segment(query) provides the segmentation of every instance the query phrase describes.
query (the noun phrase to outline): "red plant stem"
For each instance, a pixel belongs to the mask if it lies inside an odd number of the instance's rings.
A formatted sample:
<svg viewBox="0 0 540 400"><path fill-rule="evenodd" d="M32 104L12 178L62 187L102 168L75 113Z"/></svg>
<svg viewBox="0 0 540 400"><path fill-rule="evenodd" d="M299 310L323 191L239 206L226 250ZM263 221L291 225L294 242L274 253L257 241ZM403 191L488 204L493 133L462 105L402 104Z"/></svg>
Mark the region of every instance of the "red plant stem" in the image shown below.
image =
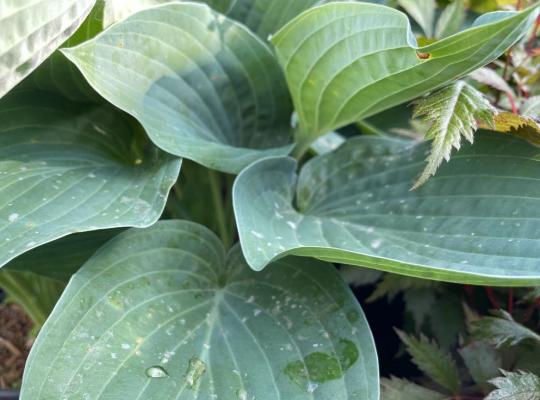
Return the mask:
<svg viewBox="0 0 540 400"><path fill-rule="evenodd" d="M507 310L509 314L512 314L513 310L513 301L514 303L513 294L513 288L510 288L508 292L508 303Z"/></svg>
<svg viewBox="0 0 540 400"><path fill-rule="evenodd" d="M491 305L494 309L500 309L499 303L498 302L496 298L492 287L485 287L485 290L486 292Z"/></svg>
<svg viewBox="0 0 540 400"><path fill-rule="evenodd" d="M515 102L513 95L509 92L507 92L507 96L509 100L511 106L512 112L512 113L517 114L519 113L519 111Z"/></svg>
<svg viewBox="0 0 540 400"><path fill-rule="evenodd" d="M533 316L534 312L537 308L540 308L540 298L538 299L536 299L534 303L529 306L524 317L524 322L528 322L531 318Z"/></svg>

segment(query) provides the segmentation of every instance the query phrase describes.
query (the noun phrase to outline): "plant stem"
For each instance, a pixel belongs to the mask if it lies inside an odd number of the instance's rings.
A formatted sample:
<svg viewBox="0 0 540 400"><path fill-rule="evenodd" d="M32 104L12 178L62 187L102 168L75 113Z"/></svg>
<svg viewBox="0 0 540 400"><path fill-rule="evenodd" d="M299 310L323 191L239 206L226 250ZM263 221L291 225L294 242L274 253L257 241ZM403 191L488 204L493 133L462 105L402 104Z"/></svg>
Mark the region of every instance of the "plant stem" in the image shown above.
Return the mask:
<svg viewBox="0 0 540 400"><path fill-rule="evenodd" d="M292 153L292 155L296 160L300 160L308 151L313 141L309 138L304 138L299 141L294 149Z"/></svg>
<svg viewBox="0 0 540 400"><path fill-rule="evenodd" d="M495 296L494 291L492 287L485 287L486 293L490 302L491 306L495 309L500 309L499 303L498 302Z"/></svg>
<svg viewBox="0 0 540 400"><path fill-rule="evenodd" d="M513 312L513 305L514 301L513 290L511 287L508 292L508 301L507 310L509 314L512 314Z"/></svg>
<svg viewBox="0 0 540 400"><path fill-rule="evenodd" d="M215 171L208 169L209 179L211 191L212 201L214 206L215 214L218 225L218 229L220 237L225 247L228 249L231 245L230 238L227 227L227 223L225 214L224 209L224 202L222 190L221 179Z"/></svg>
<svg viewBox="0 0 540 400"><path fill-rule="evenodd" d="M379 129L375 126L365 121L360 121L356 123L359 128L366 134L376 136L386 136L385 132Z"/></svg>

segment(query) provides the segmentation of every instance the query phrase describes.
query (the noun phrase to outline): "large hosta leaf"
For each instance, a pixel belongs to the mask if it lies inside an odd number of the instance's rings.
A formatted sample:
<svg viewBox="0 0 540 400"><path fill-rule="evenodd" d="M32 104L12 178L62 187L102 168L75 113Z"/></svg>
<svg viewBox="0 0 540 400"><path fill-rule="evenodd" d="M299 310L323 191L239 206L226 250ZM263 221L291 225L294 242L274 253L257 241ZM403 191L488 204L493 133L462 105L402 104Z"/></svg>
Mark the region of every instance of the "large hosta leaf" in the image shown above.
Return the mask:
<svg viewBox="0 0 540 400"><path fill-rule="evenodd" d="M243 250L249 264L255 269L260 269L273 260L287 254L311 256L342 263L369 267L422 278L481 284L532 285L540 283L540 236L538 228L540 194L538 149L518 139L480 133L476 145L464 147L426 186L414 191L408 190L421 168L428 148L426 144L408 146L401 141L378 138L354 138L335 151L311 160L303 167L297 182L295 161L289 158L273 158L256 162L238 176L234 190L234 206Z"/></svg>
<svg viewBox="0 0 540 400"><path fill-rule="evenodd" d="M162 400L205 399L273 400L280 399L351 399L378 400L378 374L375 350L369 328L358 304L333 267L320 261L295 259L280 260L261 274L248 269L237 246L227 255L217 237L204 227L186 221L166 221L144 230L131 230L121 234L103 247L74 276L34 345L25 373L22 400L66 399L158 399Z"/></svg>
<svg viewBox="0 0 540 400"><path fill-rule="evenodd" d="M57 0L53 1L41 0L0 0L0 98L32 71L72 34L83 21L90 11L96 0Z"/></svg>
<svg viewBox="0 0 540 400"><path fill-rule="evenodd" d="M16 91L0 101L0 266L17 256L38 246L74 232L126 226L149 226L158 219L164 206L168 192L179 173L180 161L171 157L144 141L144 134L127 116L111 107L76 106L44 92Z"/></svg>
<svg viewBox="0 0 540 400"><path fill-rule="evenodd" d="M285 154L290 150L289 140L291 105L282 73L270 50L256 37L241 25L213 11L206 5L191 3L172 3L142 11L113 26L93 40L64 52L80 69L93 87L109 101L134 116L142 123L153 142L166 151L191 159L211 168L233 173L237 172L254 160L269 155Z"/></svg>
<svg viewBox="0 0 540 400"><path fill-rule="evenodd" d="M308 142L321 135L339 127L370 116L396 105L413 99L494 60L526 32L535 13L534 8L499 20L483 19L485 23L425 47L417 49L406 14L384 6L353 2L349 3L334 3L310 9L289 23L273 37L272 41L285 71L288 83L299 118L300 128L298 140Z"/></svg>

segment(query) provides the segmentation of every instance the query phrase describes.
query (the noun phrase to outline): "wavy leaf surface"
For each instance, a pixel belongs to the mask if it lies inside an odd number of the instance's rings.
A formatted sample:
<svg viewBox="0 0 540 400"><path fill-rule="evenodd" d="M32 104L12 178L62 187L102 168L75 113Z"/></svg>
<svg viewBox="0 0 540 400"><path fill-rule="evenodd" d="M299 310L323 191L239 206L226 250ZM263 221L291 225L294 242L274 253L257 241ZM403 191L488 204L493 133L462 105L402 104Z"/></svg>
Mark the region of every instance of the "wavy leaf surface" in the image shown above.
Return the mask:
<svg viewBox="0 0 540 400"><path fill-rule="evenodd" d="M53 1L41 0L0 0L0 98L4 95L45 60L48 56L68 38L72 35L90 12L96 0L57 0Z"/></svg>
<svg viewBox="0 0 540 400"><path fill-rule="evenodd" d="M153 224L161 214L170 188L178 177L181 161L170 156L145 141L144 133L124 114L108 106L80 106L44 92L16 91L0 101L0 266L31 249L72 233L127 226L143 227Z"/></svg>
<svg viewBox="0 0 540 400"><path fill-rule="evenodd" d="M142 11L113 26L94 39L74 48L62 50L79 68L93 87L105 98L140 121L155 144L169 153L191 159L210 168L235 174L255 160L272 155L283 155L289 153L291 103L281 71L270 50L255 36L243 26L211 10L208 6L194 3L172 3Z"/></svg>
<svg viewBox="0 0 540 400"><path fill-rule="evenodd" d="M540 283L540 238L537 227L540 195L538 149L521 140L487 133L479 134L475 146L466 146L425 185L414 192L409 189L421 168L428 148L424 145L408 145L402 141L369 137L351 139L335 151L308 161L297 178L295 160L288 158L274 158L256 162L238 176L234 189L234 206L243 251L250 266L258 271L273 260L288 254L316 257L325 260L373 268L421 278L467 283L501 285L534 285Z"/></svg>
<svg viewBox="0 0 540 400"><path fill-rule="evenodd" d="M248 268L237 246L228 255L215 235L200 225L183 221L165 221L143 230L131 230L121 234L100 249L81 269L71 281L33 347L24 378L22 400L43 400L53 398L70 400L128 398L172 400L197 399L319 400L331 398L377 400L379 395L376 353L368 325L356 300L333 266L314 260L290 259L279 261L262 273L256 273Z"/></svg>
<svg viewBox="0 0 540 400"><path fill-rule="evenodd" d="M425 47L417 47L406 15L399 11L380 5L350 2L328 4L308 10L293 20L272 37L272 41L286 76L300 123L297 140L308 143L321 135L418 97L470 72L494 60L526 33L537 11L534 7L517 14L507 13L504 18L494 18L489 15L483 17L474 27Z"/></svg>

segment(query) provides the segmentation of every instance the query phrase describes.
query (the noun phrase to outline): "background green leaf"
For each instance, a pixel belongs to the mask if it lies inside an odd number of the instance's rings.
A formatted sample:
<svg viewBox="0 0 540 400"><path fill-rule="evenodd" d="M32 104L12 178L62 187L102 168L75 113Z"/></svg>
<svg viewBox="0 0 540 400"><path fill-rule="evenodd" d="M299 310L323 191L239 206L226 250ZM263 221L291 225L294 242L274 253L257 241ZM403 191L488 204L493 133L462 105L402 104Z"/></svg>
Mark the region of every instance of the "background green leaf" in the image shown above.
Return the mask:
<svg viewBox="0 0 540 400"><path fill-rule="evenodd" d="M192 3L173 3L142 11L113 26L94 39L74 48L62 50L80 69L93 87L105 98L140 121L155 144L167 152L191 159L210 168L232 173L236 173L253 161L266 156L287 154L290 149L290 119L292 107L282 73L270 50L260 40L241 25L211 10L208 6Z"/></svg>
<svg viewBox="0 0 540 400"><path fill-rule="evenodd" d="M422 29L426 36L429 38L433 37L433 32L435 17L435 11L437 4L435 0L397 0L397 2L418 24Z"/></svg>
<svg viewBox="0 0 540 400"><path fill-rule="evenodd" d="M131 118L109 106L75 105L56 96L34 91L15 91L0 101L0 229L2 239L0 243L0 265L31 249L72 233L127 226L143 227L153 224L161 214L170 188L178 176L181 161L165 154L147 142L144 134Z"/></svg>
<svg viewBox="0 0 540 400"><path fill-rule="evenodd" d="M403 379L393 377L390 379L382 378L381 385L381 400L447 400L447 396Z"/></svg>
<svg viewBox="0 0 540 400"><path fill-rule="evenodd" d="M113 237L122 231L122 229L106 229L72 234L35 248L17 257L8 263L3 269L22 272L28 271L63 282L67 282L71 277L93 254L96 250Z"/></svg>
<svg viewBox="0 0 540 400"><path fill-rule="evenodd" d="M488 381L493 378L499 375L499 371L502 366L502 361L500 356L492 346L486 342L482 341L476 341L478 342L473 342L458 351L459 352L470 374L475 382L485 391L490 388Z"/></svg>
<svg viewBox="0 0 540 400"><path fill-rule="evenodd" d="M366 137L354 138L335 151L312 159L303 167L297 182L295 161L289 158L276 158L258 161L240 174L234 186L234 207L243 251L250 266L258 270L274 259L289 254L315 257L336 262L373 268L415 277L473 284L518 285L528 286L540 283L540 245L536 220L540 215L537 205L540 195L538 149L518 139L479 133L475 146L465 146L451 162L443 166L436 177L419 189L411 192L409 186L421 167L427 150L426 145L407 144L400 140Z"/></svg>
<svg viewBox="0 0 540 400"><path fill-rule="evenodd" d="M377 400L379 396L376 353L370 332L361 309L348 288L331 265L312 260L288 259L276 263L262 273L255 273L246 266L238 247L226 255L222 245L208 229L190 222L165 221L143 230L131 230L121 234L99 250L74 276L33 347L25 374L22 400L106 398L212 399L216 398L272 400L281 399L326 399L331 398Z"/></svg>
<svg viewBox="0 0 540 400"><path fill-rule="evenodd" d="M494 317L484 317L472 323L472 332L475 338L488 341L499 347L505 344L516 345L524 340L533 340L540 344L540 335L529 329L523 325L516 322L510 314L503 310L494 311Z"/></svg>
<svg viewBox="0 0 540 400"><path fill-rule="evenodd" d="M45 322L59 298L65 286L64 282L59 281L46 277L37 275L31 272L11 271L3 268L0 272L0 286L7 295L7 302L14 302L23 307L28 316L30 317L34 325L34 331L38 331Z"/></svg>

